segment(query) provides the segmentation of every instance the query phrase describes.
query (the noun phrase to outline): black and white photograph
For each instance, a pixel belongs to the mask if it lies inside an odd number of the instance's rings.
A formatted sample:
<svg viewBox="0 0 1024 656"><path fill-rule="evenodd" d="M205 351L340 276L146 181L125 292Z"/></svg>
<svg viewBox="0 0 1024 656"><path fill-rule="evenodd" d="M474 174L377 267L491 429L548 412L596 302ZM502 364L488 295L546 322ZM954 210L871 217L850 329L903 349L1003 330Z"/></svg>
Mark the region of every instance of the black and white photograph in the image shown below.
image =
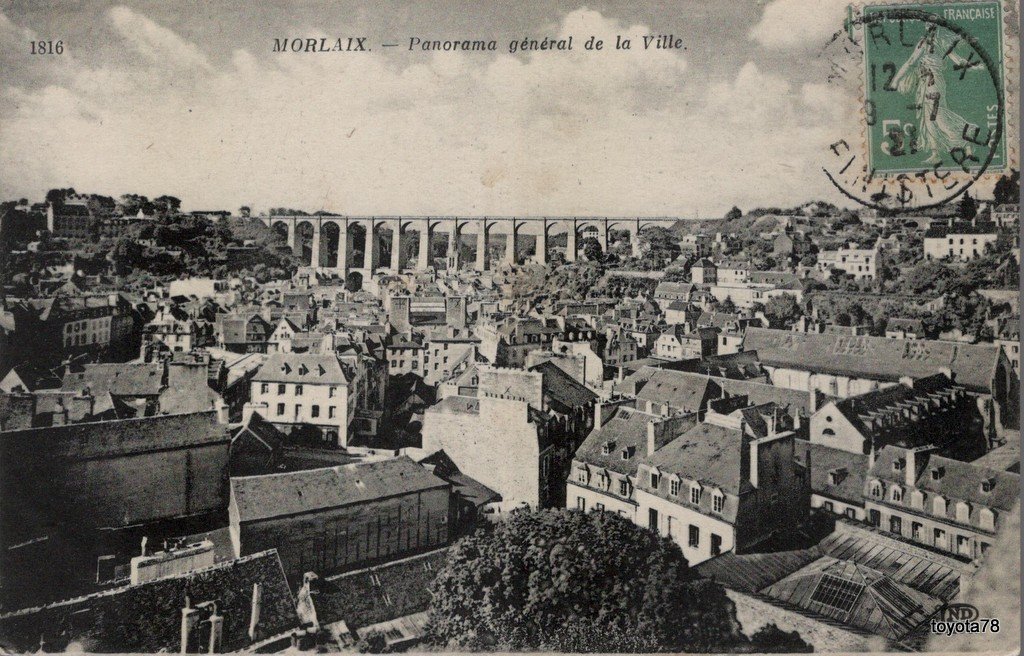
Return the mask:
<svg viewBox="0 0 1024 656"><path fill-rule="evenodd" d="M1020 0L390 0L0 0L0 653L875 653L1020 653L1020 496Z"/></svg>

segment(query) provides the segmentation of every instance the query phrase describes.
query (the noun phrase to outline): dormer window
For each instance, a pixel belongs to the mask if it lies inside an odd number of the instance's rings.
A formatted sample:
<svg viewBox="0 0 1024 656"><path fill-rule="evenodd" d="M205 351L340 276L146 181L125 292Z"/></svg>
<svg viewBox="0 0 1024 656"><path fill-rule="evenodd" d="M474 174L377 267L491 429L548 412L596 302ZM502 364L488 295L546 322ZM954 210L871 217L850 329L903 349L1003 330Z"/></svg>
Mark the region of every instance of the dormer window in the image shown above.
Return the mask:
<svg viewBox="0 0 1024 656"><path fill-rule="evenodd" d="M932 506L932 513L937 516L946 516L946 504L945 500L941 497L937 497L933 499Z"/></svg>
<svg viewBox="0 0 1024 656"><path fill-rule="evenodd" d="M995 479L986 479L981 482L980 486L981 492L986 493L990 493L995 485Z"/></svg>
<svg viewBox="0 0 1024 656"><path fill-rule="evenodd" d="M670 482L670 495L674 496L678 496L680 487L680 481L674 478Z"/></svg>
<svg viewBox="0 0 1024 656"><path fill-rule="evenodd" d="M723 512L724 506L724 496L720 491L715 491L712 496L713 506L713 512L719 513Z"/></svg>
<svg viewBox="0 0 1024 656"><path fill-rule="evenodd" d="M942 479L944 475L944 467L937 467L931 470L931 479L937 481Z"/></svg>
<svg viewBox="0 0 1024 656"><path fill-rule="evenodd" d="M319 376L322 376L326 374L326 370L322 365L318 365L317 367Z"/></svg>
<svg viewBox="0 0 1024 656"><path fill-rule="evenodd" d="M902 459L898 459L893 462L893 471L902 471L905 466L905 461Z"/></svg>
<svg viewBox="0 0 1024 656"><path fill-rule="evenodd" d="M306 375L309 370L304 364L299 366L299 375Z"/></svg>
<svg viewBox="0 0 1024 656"><path fill-rule="evenodd" d="M969 523L970 511L970 507L967 503L963 502L959 502L956 507L956 517L958 522L965 523Z"/></svg>
<svg viewBox="0 0 1024 656"><path fill-rule="evenodd" d="M607 441L602 446L602 454L606 456L611 454L615 446L615 441Z"/></svg>
<svg viewBox="0 0 1024 656"><path fill-rule="evenodd" d="M695 505L699 505L701 498L701 488L697 485L695 485L690 488L690 502Z"/></svg>
<svg viewBox="0 0 1024 656"><path fill-rule="evenodd" d="M829 471L829 481L831 485L838 485L845 479L846 473L846 468L838 468Z"/></svg>
<svg viewBox="0 0 1024 656"><path fill-rule="evenodd" d="M621 455L622 460L628 460L631 458L633 451L633 447L627 447L622 450Z"/></svg>
<svg viewBox="0 0 1024 656"><path fill-rule="evenodd" d="M890 494L892 502L902 502L903 498L903 489L895 485L891 490L891 494Z"/></svg>
<svg viewBox="0 0 1024 656"><path fill-rule="evenodd" d="M656 489L660 486L660 481L661 475L656 471L652 471L650 474L650 484L652 488Z"/></svg>
<svg viewBox="0 0 1024 656"><path fill-rule="evenodd" d="M882 488L881 484L877 481L876 481L871 484L870 489L870 493L872 497L878 498L882 498Z"/></svg>

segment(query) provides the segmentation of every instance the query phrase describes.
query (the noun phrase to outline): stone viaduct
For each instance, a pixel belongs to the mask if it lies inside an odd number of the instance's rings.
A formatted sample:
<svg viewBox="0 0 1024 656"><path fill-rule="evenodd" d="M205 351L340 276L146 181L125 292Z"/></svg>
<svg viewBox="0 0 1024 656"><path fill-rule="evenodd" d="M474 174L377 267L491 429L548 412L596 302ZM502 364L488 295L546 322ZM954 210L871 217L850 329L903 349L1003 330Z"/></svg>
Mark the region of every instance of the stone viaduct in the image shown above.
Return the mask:
<svg viewBox="0 0 1024 656"><path fill-rule="evenodd" d="M437 235L446 234L446 269L459 270L462 235L475 235L475 258L472 269L485 272L492 267L489 256L490 238L494 235L505 235L503 262L514 264L524 261L516 238L525 234L535 237L532 261L546 265L549 255L549 239L555 235L566 234L565 260L575 261L583 238L594 235L605 252L608 248L610 231L629 231L634 256L640 255L638 236L643 229L653 226L671 227L678 219L665 217L481 217L427 216L397 216L282 215L259 217L263 223L287 235L287 244L297 253L301 253L307 239L311 249L310 266L345 278L349 271L357 271L365 277L382 269L394 274L404 270L425 270L432 265L430 254ZM352 257L350 228L360 225L366 236L361 260L350 264ZM413 231L418 233L419 247L413 261L402 262L402 243ZM381 240L384 234L390 232L390 262L380 263ZM336 245L329 254L323 246Z"/></svg>

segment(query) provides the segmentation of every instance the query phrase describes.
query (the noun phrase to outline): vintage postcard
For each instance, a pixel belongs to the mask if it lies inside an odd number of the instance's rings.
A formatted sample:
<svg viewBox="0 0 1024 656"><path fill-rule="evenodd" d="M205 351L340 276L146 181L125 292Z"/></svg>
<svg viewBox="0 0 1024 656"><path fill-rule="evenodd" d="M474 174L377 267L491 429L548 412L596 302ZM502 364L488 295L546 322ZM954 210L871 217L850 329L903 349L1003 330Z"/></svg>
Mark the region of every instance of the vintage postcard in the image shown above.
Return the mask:
<svg viewBox="0 0 1024 656"><path fill-rule="evenodd" d="M1020 0L480 0L267 0L0 0L0 650L4 653L390 653L395 652L1020 653Z"/></svg>

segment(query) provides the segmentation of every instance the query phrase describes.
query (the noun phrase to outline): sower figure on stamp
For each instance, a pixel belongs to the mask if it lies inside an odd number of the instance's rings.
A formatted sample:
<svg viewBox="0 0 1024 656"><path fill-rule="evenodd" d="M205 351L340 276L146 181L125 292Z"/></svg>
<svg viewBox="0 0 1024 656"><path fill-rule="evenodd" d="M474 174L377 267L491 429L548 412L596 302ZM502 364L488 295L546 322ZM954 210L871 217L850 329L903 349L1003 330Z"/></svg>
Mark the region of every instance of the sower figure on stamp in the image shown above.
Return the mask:
<svg viewBox="0 0 1024 656"><path fill-rule="evenodd" d="M965 59L955 52L959 39L932 26L920 40L911 55L894 76L889 86L916 99L916 148L930 153L927 163L933 164L941 161L943 155L959 147L969 155L973 155L971 145L963 136L968 121L949 108L946 92L946 82L943 74L944 60L948 57L954 65L954 70L961 70L961 77L971 70L980 69L980 61ZM915 135L910 135L911 141L915 140Z"/></svg>

